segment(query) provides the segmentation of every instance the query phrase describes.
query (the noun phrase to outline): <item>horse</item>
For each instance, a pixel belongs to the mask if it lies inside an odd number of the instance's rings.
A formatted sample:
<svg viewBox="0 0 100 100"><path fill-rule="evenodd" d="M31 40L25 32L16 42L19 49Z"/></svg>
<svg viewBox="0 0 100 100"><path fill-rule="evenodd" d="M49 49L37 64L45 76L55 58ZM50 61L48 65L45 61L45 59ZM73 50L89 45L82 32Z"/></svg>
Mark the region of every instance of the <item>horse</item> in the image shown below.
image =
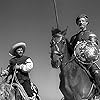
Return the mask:
<svg viewBox="0 0 100 100"><path fill-rule="evenodd" d="M15 77L16 82L11 83L7 82L7 78L6 80L7 77L3 79L1 83L0 84L0 100L41 100L40 95L39 95L37 86L32 82L31 83L31 88L33 92L33 98L31 99L29 98L23 87L19 82L16 76Z"/></svg>
<svg viewBox="0 0 100 100"><path fill-rule="evenodd" d="M60 68L60 75L59 73L60 83L59 88L62 93L64 97L63 100L100 100L99 95L96 95L96 91L97 91L96 85L92 82L92 77L90 77L89 72L82 67L77 61L73 55L72 57L72 53L73 51L70 44L68 40L65 36L66 36L66 31L62 31L64 32L55 33L57 34L52 35L52 38L50 43L51 53L50 57L51 59L51 65L52 67L57 69Z"/></svg>
<svg viewBox="0 0 100 100"><path fill-rule="evenodd" d="M10 85L5 82L1 82L0 87L0 100L15 100L15 92L13 86L10 90Z"/></svg>

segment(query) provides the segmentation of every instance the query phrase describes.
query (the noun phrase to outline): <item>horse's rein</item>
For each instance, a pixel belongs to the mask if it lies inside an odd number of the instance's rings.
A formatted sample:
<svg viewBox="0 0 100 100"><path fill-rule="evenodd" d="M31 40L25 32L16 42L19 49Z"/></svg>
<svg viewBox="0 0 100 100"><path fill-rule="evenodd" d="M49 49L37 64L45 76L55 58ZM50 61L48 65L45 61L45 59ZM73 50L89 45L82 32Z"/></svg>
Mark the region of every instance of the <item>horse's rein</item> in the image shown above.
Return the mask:
<svg viewBox="0 0 100 100"><path fill-rule="evenodd" d="M28 96L21 84L19 82L16 75L16 66L18 66L16 63L15 68L12 80L10 87L10 91L11 90L13 85L17 86L21 94L25 100L29 100ZM18 84L14 83L13 84L14 78L15 80L17 83ZM23 92L21 90L22 88Z"/></svg>
<svg viewBox="0 0 100 100"><path fill-rule="evenodd" d="M11 83L10 90L12 89L13 82L16 75L16 68L15 68L13 76ZM17 65L18 64L14 65L17 66Z"/></svg>

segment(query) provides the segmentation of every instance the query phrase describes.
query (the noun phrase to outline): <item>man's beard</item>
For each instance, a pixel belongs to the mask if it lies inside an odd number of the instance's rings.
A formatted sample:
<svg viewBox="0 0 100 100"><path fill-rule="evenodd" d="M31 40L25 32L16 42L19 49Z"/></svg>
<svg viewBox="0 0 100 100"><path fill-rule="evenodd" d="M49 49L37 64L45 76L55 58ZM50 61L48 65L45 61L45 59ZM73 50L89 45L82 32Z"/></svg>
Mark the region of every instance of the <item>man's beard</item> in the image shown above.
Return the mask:
<svg viewBox="0 0 100 100"><path fill-rule="evenodd" d="M80 26L79 24L80 29L85 29L85 26L81 24Z"/></svg>

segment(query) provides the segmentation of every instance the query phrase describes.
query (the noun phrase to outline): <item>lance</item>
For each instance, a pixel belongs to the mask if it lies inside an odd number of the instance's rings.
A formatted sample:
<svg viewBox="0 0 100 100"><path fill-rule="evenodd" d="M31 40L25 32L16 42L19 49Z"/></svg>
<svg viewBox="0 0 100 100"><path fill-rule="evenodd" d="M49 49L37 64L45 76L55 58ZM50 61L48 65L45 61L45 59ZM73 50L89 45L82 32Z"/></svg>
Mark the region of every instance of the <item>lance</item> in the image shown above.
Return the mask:
<svg viewBox="0 0 100 100"><path fill-rule="evenodd" d="M58 15L57 11L56 2L55 0L51 0L53 1L54 9L56 20L56 24L58 29L59 27Z"/></svg>
<svg viewBox="0 0 100 100"><path fill-rule="evenodd" d="M55 15L56 21L56 25L57 29L59 29L59 25L58 16L56 4L56 1L54 0L52 0L53 2ZM67 28L63 31L60 33L64 35L67 34L65 32L67 31L68 27L67 25Z"/></svg>

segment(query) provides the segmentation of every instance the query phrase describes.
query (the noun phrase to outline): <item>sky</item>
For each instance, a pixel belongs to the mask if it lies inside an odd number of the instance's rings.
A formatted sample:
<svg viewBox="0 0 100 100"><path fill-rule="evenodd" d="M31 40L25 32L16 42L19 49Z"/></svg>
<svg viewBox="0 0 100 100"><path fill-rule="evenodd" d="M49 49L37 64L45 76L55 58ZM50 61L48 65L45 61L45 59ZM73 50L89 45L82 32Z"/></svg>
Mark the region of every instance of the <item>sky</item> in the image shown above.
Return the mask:
<svg viewBox="0 0 100 100"><path fill-rule="evenodd" d="M12 45L18 42L24 42L28 45L27 46L25 54L26 55L31 57L34 63L34 67L30 74L31 81L35 83L39 90L39 94L40 94L42 100L60 100L63 96L60 91L59 88L59 76L60 70L58 69L53 69L50 63L50 49L51 31L52 27L56 27L55 15L54 13L53 4L52 0L0 0L0 68L1 66L3 70L7 67L9 60L11 57L8 53ZM99 36L100 28L100 0L56 0L56 4L58 13L59 27L62 30L66 28L68 25L68 29L67 33L66 38L70 39L71 36L75 34L78 30L78 28L76 25L75 20L77 16L84 13L84 14L88 15L89 19L89 24L88 28L94 32L98 37L99 40L100 38L100 34ZM99 60L97 63L100 64Z"/></svg>

